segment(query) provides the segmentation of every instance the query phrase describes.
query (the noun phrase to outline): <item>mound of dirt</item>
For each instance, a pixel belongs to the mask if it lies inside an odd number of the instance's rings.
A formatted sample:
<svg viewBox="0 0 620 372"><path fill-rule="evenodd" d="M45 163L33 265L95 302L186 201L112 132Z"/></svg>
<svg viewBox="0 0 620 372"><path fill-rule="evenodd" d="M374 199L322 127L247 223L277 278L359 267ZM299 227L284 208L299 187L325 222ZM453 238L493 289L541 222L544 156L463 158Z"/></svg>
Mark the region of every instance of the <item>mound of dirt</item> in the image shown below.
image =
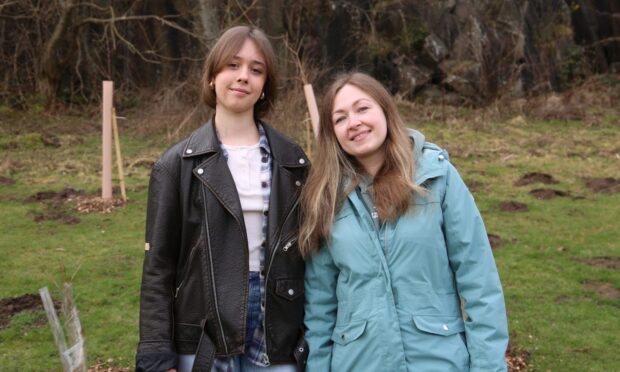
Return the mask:
<svg viewBox="0 0 620 372"><path fill-rule="evenodd" d="M77 190L70 187L66 187L62 190L57 192L55 191L42 191L28 197L26 201L32 202L36 201L53 200L65 200L73 197L78 195L82 195L84 193L80 190Z"/></svg>
<svg viewBox="0 0 620 372"><path fill-rule="evenodd" d="M61 142L59 138L55 135L48 133L41 135L41 138L42 142L45 146L57 148L61 147Z"/></svg>
<svg viewBox="0 0 620 372"><path fill-rule="evenodd" d="M539 189L534 189L529 192L532 195L538 199L544 200L548 200L558 196L564 197L570 195L566 192L552 189L541 188Z"/></svg>
<svg viewBox="0 0 620 372"><path fill-rule="evenodd" d="M582 286L587 290L596 292L601 298L607 299L616 300L620 299L620 292L613 284L606 282L587 281Z"/></svg>
<svg viewBox="0 0 620 372"><path fill-rule="evenodd" d="M591 178L585 179L585 183L588 188L593 191L599 193L615 193L620 192L620 179L616 179L611 177L605 178Z"/></svg>
<svg viewBox="0 0 620 372"><path fill-rule="evenodd" d="M516 186L521 186L528 185L534 183L552 184L556 184L559 182L554 179L552 175L544 173L536 172L531 172L525 174L518 180L513 184Z"/></svg>
<svg viewBox="0 0 620 372"><path fill-rule="evenodd" d="M595 257L587 259L581 259L580 262L592 267L598 268L611 269L616 269L620 268L620 257L600 256L602 257Z"/></svg>
<svg viewBox="0 0 620 372"><path fill-rule="evenodd" d="M50 221L58 221L68 225L74 225L80 223L80 218L73 216L65 210L51 210L46 212L35 212L33 218L35 222Z"/></svg>
<svg viewBox="0 0 620 372"><path fill-rule="evenodd" d="M26 310L32 310L43 309L41 298L35 294L26 294L26 295L10 298L0 299L0 329L6 327L10 322L10 320L13 315Z"/></svg>
<svg viewBox="0 0 620 372"><path fill-rule="evenodd" d="M503 242L500 236L494 234L490 234L489 232L488 237L489 241L491 245L492 249L496 249L500 248L503 244Z"/></svg>
<svg viewBox="0 0 620 372"><path fill-rule="evenodd" d="M1 176L0 177L0 185L11 185L15 184L15 180L12 179L7 177Z"/></svg>
<svg viewBox="0 0 620 372"><path fill-rule="evenodd" d="M468 189L473 193L479 191L483 188L484 185L481 182L473 180L469 180L465 181L466 184Z"/></svg>
<svg viewBox="0 0 620 372"><path fill-rule="evenodd" d="M528 207L526 204L515 201L505 201L501 203L500 203L499 207L501 211L510 212L521 212L528 211Z"/></svg>

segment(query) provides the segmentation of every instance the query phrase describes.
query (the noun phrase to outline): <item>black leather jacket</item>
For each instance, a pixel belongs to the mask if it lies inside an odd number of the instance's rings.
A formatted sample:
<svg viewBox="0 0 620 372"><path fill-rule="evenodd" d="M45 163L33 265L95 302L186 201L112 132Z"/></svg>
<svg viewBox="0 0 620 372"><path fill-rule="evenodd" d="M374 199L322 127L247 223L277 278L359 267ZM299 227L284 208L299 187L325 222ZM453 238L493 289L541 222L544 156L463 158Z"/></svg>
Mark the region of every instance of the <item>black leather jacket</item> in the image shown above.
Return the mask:
<svg viewBox="0 0 620 372"><path fill-rule="evenodd" d="M136 361L136 370L157 371L176 367L176 354L197 354L194 370L209 371L213 358L240 354L244 352L245 329L249 272L247 240L242 211L234 182L216 135L213 123L209 121L187 138L171 147L154 165L150 180L147 212L146 241L140 307L140 339ZM265 258L266 283L265 326L267 353L271 364L296 362L303 365L307 351L303 344L304 264L296 246L300 190L309 170L309 161L300 147L267 125L263 124L272 153L272 176Z"/></svg>

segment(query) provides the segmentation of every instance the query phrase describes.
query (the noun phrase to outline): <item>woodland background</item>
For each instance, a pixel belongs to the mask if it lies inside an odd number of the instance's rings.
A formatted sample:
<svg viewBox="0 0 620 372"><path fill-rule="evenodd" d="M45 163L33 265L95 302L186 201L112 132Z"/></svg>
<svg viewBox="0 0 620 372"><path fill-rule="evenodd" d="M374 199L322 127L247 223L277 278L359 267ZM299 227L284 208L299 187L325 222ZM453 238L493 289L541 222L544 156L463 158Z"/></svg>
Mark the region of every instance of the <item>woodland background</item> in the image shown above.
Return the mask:
<svg viewBox="0 0 620 372"><path fill-rule="evenodd" d="M614 0L367 0L352 1L302 0L178 0L158 1L134 0L3 0L0 4L0 99L11 107L22 108L39 103L49 109L98 102L102 80L113 80L125 94L119 103L127 105L135 104L135 96L146 92L173 95L182 100L193 100L204 56L222 30L233 24L253 24L263 29L271 36L283 63L284 89L293 87L301 77L321 87L333 72L353 68L369 72L385 83L393 93L407 99L423 98L457 104L485 105L503 95L521 96L550 91L560 91L593 74L616 72L620 69L620 1Z"/></svg>
<svg viewBox="0 0 620 372"><path fill-rule="evenodd" d="M445 148L474 196L485 220L506 297L511 343L507 355L510 371L612 371L620 366L620 228L620 0L296 0L0 0L0 293L0 371L61 371L59 356L37 291L46 285L58 300L64 282L72 282L84 333L89 371L131 371L138 337L138 312L148 180L152 164L168 146L198 127L211 113L200 101L199 83L204 57L220 33L233 24L252 24L268 32L278 53L282 78L279 99L267 121L300 142L311 156L314 149L302 84L312 83L318 96L334 72L352 69L364 70L381 80L393 94L406 124L422 131L429 140ZM128 203L116 197L110 202L101 201L101 80L113 80L120 135Z"/></svg>

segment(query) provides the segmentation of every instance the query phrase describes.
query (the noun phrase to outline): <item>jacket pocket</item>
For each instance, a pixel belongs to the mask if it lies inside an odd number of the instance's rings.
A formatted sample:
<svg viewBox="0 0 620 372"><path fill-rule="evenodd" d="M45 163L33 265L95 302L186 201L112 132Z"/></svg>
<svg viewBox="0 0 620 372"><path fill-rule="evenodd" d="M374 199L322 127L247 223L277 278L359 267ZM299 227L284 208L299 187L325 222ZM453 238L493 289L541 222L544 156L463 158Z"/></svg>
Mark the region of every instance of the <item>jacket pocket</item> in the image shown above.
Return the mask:
<svg viewBox="0 0 620 372"><path fill-rule="evenodd" d="M279 296L290 301L294 301L296 299L304 293L304 285L303 280L299 279L280 279L276 281L276 288L275 293Z"/></svg>
<svg viewBox="0 0 620 372"><path fill-rule="evenodd" d="M336 326L331 336L331 340L336 343L343 346L359 338L364 332L367 324L367 320L353 322L342 326Z"/></svg>
<svg viewBox="0 0 620 372"><path fill-rule="evenodd" d="M413 321L417 329L421 331L433 334L445 336L453 335L459 333L464 332L464 323L462 317L448 316L437 316L415 315L413 317Z"/></svg>

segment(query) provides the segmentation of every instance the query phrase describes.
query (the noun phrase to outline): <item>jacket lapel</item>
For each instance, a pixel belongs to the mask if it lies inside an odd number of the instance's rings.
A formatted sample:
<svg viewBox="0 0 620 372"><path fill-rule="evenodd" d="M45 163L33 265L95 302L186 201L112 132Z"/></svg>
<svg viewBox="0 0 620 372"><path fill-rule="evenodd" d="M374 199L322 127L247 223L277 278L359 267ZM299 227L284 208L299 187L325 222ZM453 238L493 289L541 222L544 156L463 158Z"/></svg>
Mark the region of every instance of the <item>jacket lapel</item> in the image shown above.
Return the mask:
<svg viewBox="0 0 620 372"><path fill-rule="evenodd" d="M209 122L194 132L191 136L184 150L183 159L196 158L193 169L193 173L209 190L216 198L235 218L241 226L244 226L243 216L239 198L233 178L228 167L227 160L221 151L220 144L215 131L213 120L209 120Z"/></svg>
<svg viewBox="0 0 620 372"><path fill-rule="evenodd" d="M267 237L270 249L270 251L277 242L279 231L288 215L291 212L298 200L304 175L310 163L305 154L296 146L295 146L287 139L267 125L262 123L271 149L272 159L272 176L271 189L268 219L268 232ZM302 170L298 172L295 170Z"/></svg>

